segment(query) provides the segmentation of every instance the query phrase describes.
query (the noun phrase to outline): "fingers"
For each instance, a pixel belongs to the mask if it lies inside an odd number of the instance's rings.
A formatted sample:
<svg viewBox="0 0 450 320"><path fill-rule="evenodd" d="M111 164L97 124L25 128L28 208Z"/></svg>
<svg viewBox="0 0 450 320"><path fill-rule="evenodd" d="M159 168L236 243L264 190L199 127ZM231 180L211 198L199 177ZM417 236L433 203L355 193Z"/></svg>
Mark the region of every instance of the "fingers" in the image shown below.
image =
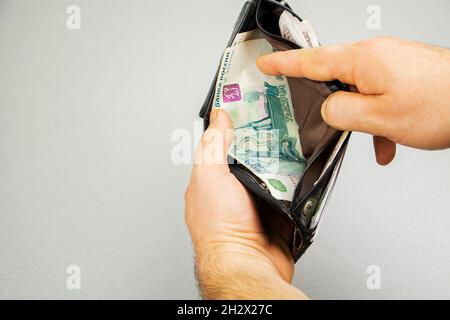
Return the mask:
<svg viewBox="0 0 450 320"><path fill-rule="evenodd" d="M350 45L329 46L307 49L293 50L278 52L260 57L257 61L257 65L263 73L271 75L284 75L292 77L302 77L318 81L330 81L336 79L348 84L355 84L354 73L354 66L356 62L358 53L357 46L349 44Z"/></svg>
<svg viewBox="0 0 450 320"><path fill-rule="evenodd" d="M355 92L338 92L328 97L322 107L322 117L329 125L339 130L358 131L374 135L374 145L377 162L381 165L387 165L394 159L396 152L396 144L389 139L380 137L390 133L392 125L388 119L390 111L385 97L378 95L365 95ZM359 45L353 44L287 51L274 53L260 57L256 62L262 72L271 75L284 75L292 77L303 77L318 81L330 81L336 79L351 85L355 85L355 65L359 58Z"/></svg>
<svg viewBox="0 0 450 320"><path fill-rule="evenodd" d="M382 136L390 133L390 125L386 115L389 115L389 109L386 102L382 96L370 96L352 92L341 92L337 92L329 96L322 106L322 118L331 126L340 130L365 132L374 135L374 147L378 164L385 166L392 162L396 154L396 143Z"/></svg>
<svg viewBox="0 0 450 320"><path fill-rule="evenodd" d="M227 153L233 139L233 127L232 122L228 115L224 110L216 109L211 112L210 119L210 124L208 128L204 133L197 149L194 164L194 172L201 172L207 170L210 174L214 173L229 172L227 161Z"/></svg>
<svg viewBox="0 0 450 320"><path fill-rule="evenodd" d="M395 157L396 153L396 144L387 138L375 136L373 138L374 147L376 156L377 163L380 165L385 166L391 163Z"/></svg>
<svg viewBox="0 0 450 320"><path fill-rule="evenodd" d="M382 96L371 96L350 92L339 91L329 96L322 106L322 118L331 126L339 130L350 131L356 131L368 133L374 135L385 136L386 126L385 116L381 109L384 102Z"/></svg>

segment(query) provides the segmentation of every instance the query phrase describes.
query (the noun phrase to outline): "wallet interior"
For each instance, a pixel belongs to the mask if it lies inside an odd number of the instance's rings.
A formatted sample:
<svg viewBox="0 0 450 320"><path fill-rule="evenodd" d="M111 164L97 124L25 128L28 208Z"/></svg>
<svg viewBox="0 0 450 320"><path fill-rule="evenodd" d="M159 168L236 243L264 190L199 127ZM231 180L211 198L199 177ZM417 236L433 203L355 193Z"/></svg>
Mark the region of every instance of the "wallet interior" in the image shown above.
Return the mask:
<svg viewBox="0 0 450 320"><path fill-rule="evenodd" d="M274 199L284 210L293 213L306 197L316 188L324 185L332 170L327 174L322 172L329 157L341 133L330 127L321 118L321 106L329 95L340 89L336 83L328 83L313 81L302 78L288 78L295 118L299 128L299 134L303 153L307 161L305 171L296 189L292 202L281 201ZM297 45L281 37L278 25L279 18L284 10L288 10L300 19L289 7L272 0L260 0L253 14L256 18L249 22L244 23L235 31L239 33L248 31L258 28L273 47L281 51L295 49L300 49ZM248 175L253 175L251 181L258 181L257 177L244 168L240 168L240 173L244 172ZM269 190L262 190L266 198ZM256 192L254 185L251 189Z"/></svg>

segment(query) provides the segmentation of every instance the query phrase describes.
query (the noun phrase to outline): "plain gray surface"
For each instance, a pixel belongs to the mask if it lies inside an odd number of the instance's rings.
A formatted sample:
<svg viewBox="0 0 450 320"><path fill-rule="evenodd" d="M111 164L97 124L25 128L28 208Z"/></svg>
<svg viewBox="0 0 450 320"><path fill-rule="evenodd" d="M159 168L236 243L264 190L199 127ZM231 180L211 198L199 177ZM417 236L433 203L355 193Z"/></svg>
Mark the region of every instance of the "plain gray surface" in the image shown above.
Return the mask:
<svg viewBox="0 0 450 320"><path fill-rule="evenodd" d="M114 1L98 0L48 1L0 0L0 298L198 298L193 271L193 255L183 216L183 195L190 172L189 165L174 166L171 162L171 133L180 127L191 130L243 0L152 1ZM450 196L450 151L422 152L401 147L393 165L382 169L375 164L370 136L354 134L318 240L298 264L294 282L313 298L450 298ZM450 47L450 3L446 0L424 1L347 1L291 0L291 4L299 14L311 20L322 42L326 44L358 40L384 34L390 34ZM82 30L70 31L66 28L66 7L71 4L79 5L82 13ZM372 3L382 8L382 30L368 30L366 9ZM66 268L70 265L80 265L82 289L70 291L66 287ZM366 267L378 264L382 273L381 290L368 290Z"/></svg>

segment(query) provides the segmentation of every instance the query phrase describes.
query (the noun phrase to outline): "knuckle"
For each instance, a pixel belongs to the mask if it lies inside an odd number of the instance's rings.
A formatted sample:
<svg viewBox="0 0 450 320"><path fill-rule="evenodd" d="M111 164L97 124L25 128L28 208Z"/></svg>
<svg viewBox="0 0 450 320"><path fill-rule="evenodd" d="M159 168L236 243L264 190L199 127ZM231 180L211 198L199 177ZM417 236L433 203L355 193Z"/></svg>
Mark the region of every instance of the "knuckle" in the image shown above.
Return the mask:
<svg viewBox="0 0 450 320"><path fill-rule="evenodd" d="M408 121L402 120L398 121L394 120L393 122L392 120L392 125L387 132L388 138L396 143L402 144L405 138L410 133L412 125Z"/></svg>
<svg viewBox="0 0 450 320"><path fill-rule="evenodd" d="M323 70L330 74L332 78L337 79L339 78L343 69L341 65L341 59L329 59L329 57L339 57L343 53L344 47L337 45L328 46L326 50L317 50L315 65L323 65L325 70ZM323 64L323 61L327 61L327 63Z"/></svg>
<svg viewBox="0 0 450 320"><path fill-rule="evenodd" d="M411 127L408 121L408 117L402 114L399 100L388 96L380 96L371 106L372 119L374 119L374 125L377 129L378 134L385 137L394 142L398 143L400 138L406 134Z"/></svg>
<svg viewBox="0 0 450 320"><path fill-rule="evenodd" d="M392 42L395 38L396 37L385 35L381 36L380 36L373 39L373 43L378 44L388 44Z"/></svg>
<svg viewBox="0 0 450 320"><path fill-rule="evenodd" d="M374 38L365 42L366 47L370 50L378 51L379 49L386 50L392 47L395 43L399 41L400 40L396 37L392 36L381 36Z"/></svg>
<svg viewBox="0 0 450 320"><path fill-rule="evenodd" d="M312 51L300 49L296 51L296 56L293 58L296 59L290 62L290 66L285 68L293 68L293 72L296 74L303 74L304 72L304 62L309 60L312 59L313 55L312 56Z"/></svg>
<svg viewBox="0 0 450 320"><path fill-rule="evenodd" d="M328 70L331 75L333 79L340 79L341 81L354 82L354 72L357 67L358 62L361 55L359 48L356 44L349 44L347 45L342 45L334 46L330 47L332 55L339 58L335 59L331 59L330 63L328 63Z"/></svg>
<svg viewBox="0 0 450 320"><path fill-rule="evenodd" d="M387 35L382 35L384 36L380 36L375 38L378 42L382 43L391 42L395 39L397 39L393 36Z"/></svg>

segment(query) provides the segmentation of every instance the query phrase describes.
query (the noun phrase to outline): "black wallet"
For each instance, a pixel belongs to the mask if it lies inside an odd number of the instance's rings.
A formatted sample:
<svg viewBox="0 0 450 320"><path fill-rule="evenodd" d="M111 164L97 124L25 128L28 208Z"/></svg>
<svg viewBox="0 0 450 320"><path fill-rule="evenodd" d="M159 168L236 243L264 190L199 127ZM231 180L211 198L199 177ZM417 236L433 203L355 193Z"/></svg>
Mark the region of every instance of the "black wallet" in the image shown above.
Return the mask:
<svg viewBox="0 0 450 320"><path fill-rule="evenodd" d="M317 82L302 78L288 78L295 118L299 128L299 134L303 153L306 159L306 169L296 188L293 200L289 202L275 199L261 181L241 164L235 162L230 165L230 170L251 193L255 200L264 225L266 229L279 235L286 241L295 261L299 259L316 237L324 209L334 186L348 143L350 133L338 131L330 127L321 118L321 105L328 96L337 90L349 90L346 86L338 81L330 82ZM246 2L235 25L228 47L232 44L237 34L258 29L275 49L282 51L302 48L281 36L278 23L281 14L286 10L302 21L285 1L267 0L251 0ZM217 73L200 113L206 129L209 124L209 116L213 103Z"/></svg>

